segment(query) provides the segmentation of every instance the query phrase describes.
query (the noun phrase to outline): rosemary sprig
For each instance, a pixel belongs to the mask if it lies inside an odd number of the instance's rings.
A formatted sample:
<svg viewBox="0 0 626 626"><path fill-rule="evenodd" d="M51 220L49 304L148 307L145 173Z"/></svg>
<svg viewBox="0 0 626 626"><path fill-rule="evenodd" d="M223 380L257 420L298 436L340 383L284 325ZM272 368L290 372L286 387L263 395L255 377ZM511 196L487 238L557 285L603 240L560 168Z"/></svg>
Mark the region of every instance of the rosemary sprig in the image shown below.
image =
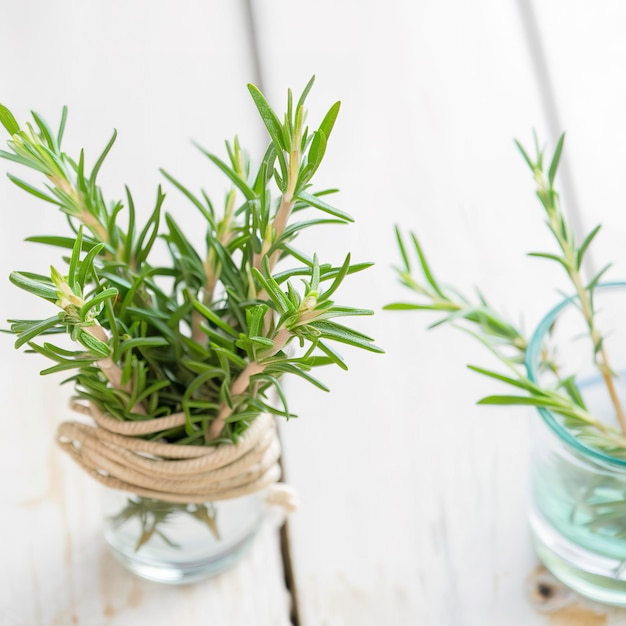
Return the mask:
<svg viewBox="0 0 626 626"><path fill-rule="evenodd" d="M400 231L396 228L396 233L402 264L397 270L401 283L420 297L418 303L397 303L386 306L386 310L419 310L444 313L442 317L432 324L431 328L447 323L472 335L500 360L509 371L509 375L474 366L469 366L473 371L523 391L524 395L494 395L482 399L479 404L514 405L529 405L546 408L561 416L565 425L583 441L612 455L626 458L626 436L594 417L587 408L573 376L561 378L555 359L545 347L540 365L553 375L554 383L552 387L537 384L528 378L522 365L525 359L528 343L521 330L497 312L479 292L476 301L470 300L454 289L443 285L437 280L415 235L410 236L419 274L414 270ZM600 226L595 228L584 240L581 246L576 245L573 234L559 206L559 197L553 186L564 140L561 136L547 172L543 165L544 152L538 148L536 160L532 160L517 141L518 146L534 175L538 185L538 195L547 214L547 223L559 246L561 256L549 253L534 253L530 255L555 261L563 266L574 285L593 346L593 358L616 405L616 412L621 425L620 410L612 379L614 375L609 365L602 336L596 325L593 303L594 289L608 266L585 285L581 275L581 267L584 256Z"/></svg>
<svg viewBox="0 0 626 626"><path fill-rule="evenodd" d="M573 229L569 226L561 209L559 195L553 186L561 155L565 137L563 133L559 139L547 173L544 167L544 150L539 148L538 142L535 135L536 156L534 162L518 141L515 142L533 174L538 188L537 195L546 212L546 222L556 241L562 254L558 255L543 253L530 253L530 255L556 261L564 268L576 291L581 311L584 317L593 346L594 361L607 387L622 433L626 435L626 417L617 395L613 380L616 375L611 369L603 337L596 325L593 294L594 289L605 272L611 267L609 263L601 270L585 285L581 270L582 263L586 252L601 226L597 225L585 238L580 246L576 245Z"/></svg>
<svg viewBox="0 0 626 626"><path fill-rule="evenodd" d="M334 103L315 131L305 126L305 100L313 84L312 78L295 105L290 91L283 123L255 86L249 86L252 99L271 139L256 174L238 140L226 144L228 160L201 150L232 182L220 216L205 190L196 194L168 173L164 175L204 217L207 226L205 251L195 250L172 213L164 213L165 194L158 188L154 209L141 229L137 224L133 196L128 189L125 201L108 202L97 182L98 174L115 141L115 132L89 172L84 152L72 159L61 147L68 112L64 109L57 133L35 112L32 123L21 127L6 107L0 107L0 121L10 134L9 151L0 151L0 156L45 176L43 189L10 175L15 185L65 212L72 231L69 237L37 236L29 240L69 250L67 270L52 269L50 276L15 271L10 278L17 286L56 305L61 311L44 320L12 320L11 330L18 336L15 347L26 346L54 361L42 374L70 370L78 397L92 402L119 420L146 419L183 411L187 414L187 425L167 432L167 441L180 444L213 443L236 439L261 410L291 417L279 379L286 373L297 375L325 390L325 386L309 373L313 368L333 363L346 370L344 360L331 345L333 341L380 353L371 338L337 322L335 318L373 314L371 310L335 304L334 294L348 275L367 269L368 263L352 264L349 253L341 266L326 264L293 248L301 231L324 223L347 224L351 218L325 201L326 190L311 191L313 176L321 164L340 105ZM151 264L151 250L158 236L164 238L172 261L166 266ZM51 341L36 341L60 333L69 334L81 349L71 352ZM265 399L269 388L275 388L284 404L275 408ZM295 340L303 349L295 357L284 349ZM322 218L298 219L306 210L324 214ZM283 271L275 270L279 258L287 264Z"/></svg>

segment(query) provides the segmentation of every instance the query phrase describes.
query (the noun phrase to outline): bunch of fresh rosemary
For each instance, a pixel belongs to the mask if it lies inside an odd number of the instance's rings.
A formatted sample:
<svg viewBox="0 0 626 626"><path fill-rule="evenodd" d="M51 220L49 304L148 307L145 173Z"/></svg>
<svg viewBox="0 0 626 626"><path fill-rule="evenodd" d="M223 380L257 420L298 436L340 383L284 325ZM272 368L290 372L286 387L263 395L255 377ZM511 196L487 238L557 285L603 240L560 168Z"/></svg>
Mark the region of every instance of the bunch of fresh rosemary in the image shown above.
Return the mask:
<svg viewBox="0 0 626 626"><path fill-rule="evenodd" d="M155 436L176 445L234 442L261 411L291 418L280 380L284 373L299 376L325 391L325 385L310 374L314 368L330 364L348 368L332 344L340 343L380 353L368 336L335 321L339 318L372 314L370 310L335 304L334 296L346 277L369 267L369 263L352 264L349 253L340 267L327 264L293 246L301 230L324 224L344 225L353 219L327 202L327 196L336 190L311 190L313 176L321 164L339 109L339 101L329 109L316 131L305 126L305 100L313 84L312 78L296 103L289 90L286 114L281 121L257 88L249 85L250 93L271 140L255 172L237 139L227 144L227 161L201 150L233 183L220 212L204 190L197 195L167 172L162 174L202 215L206 224L205 250L195 249L172 213L164 212L165 195L159 186L153 211L144 225L137 223L132 193L127 188L125 200L107 200L96 179L115 140L115 133L90 170L83 151L75 158L63 152L62 143L67 113L64 109L58 131L54 132L42 117L33 112L34 124L19 125L9 110L0 104L0 120L10 135L8 151L0 151L1 157L42 174L45 185L39 187L9 174L15 185L65 213L70 231L67 236L33 236L27 240L68 250L67 267L51 270L50 275L14 271L9 278L15 285L49 302L58 309L45 319L11 319L11 331L17 335L16 347L25 346L53 362L42 374L68 371L77 396L119 420L147 420L185 411L186 424ZM166 266L152 261L153 246L159 236L166 242L170 259ZM73 350L53 338L67 334L76 342ZM266 396L273 387L282 401L277 408ZM286 350L294 342L301 350Z"/></svg>
<svg viewBox="0 0 626 626"><path fill-rule="evenodd" d="M401 283L421 297L419 303L395 303L384 307L389 310L423 310L443 313L443 317L432 324L431 328L447 323L474 336L507 367L506 374L474 366L468 366L478 373L507 384L524 394L494 395L482 399L479 404L506 405L529 405L546 408L562 417L565 426L572 430L580 439L615 457L626 458L626 419L615 390L614 373L610 366L602 335L597 326L594 304L594 292L608 265L586 283L581 270L584 256L601 226L596 226L584 239L580 246L576 243L573 231L561 210L559 196L553 185L558 168L564 140L561 135L548 168L544 163L544 154L535 137L536 158L532 160L526 150L516 141L517 146L533 174L537 187L537 195L545 211L547 225L557 243L558 251L554 253L533 253L529 255L557 262L565 271L575 290L576 303L583 317L592 345L592 357L609 393L620 430L611 427L591 414L586 406L574 376L561 377L556 359L547 347L544 351L541 366L552 373L553 385L539 384L529 379L524 366L528 342L522 331L496 311L479 292L475 301L465 297L455 289L443 285L435 278L416 236L411 233L411 239L421 276L414 273L405 242L398 228L396 233L403 266L397 269Z"/></svg>

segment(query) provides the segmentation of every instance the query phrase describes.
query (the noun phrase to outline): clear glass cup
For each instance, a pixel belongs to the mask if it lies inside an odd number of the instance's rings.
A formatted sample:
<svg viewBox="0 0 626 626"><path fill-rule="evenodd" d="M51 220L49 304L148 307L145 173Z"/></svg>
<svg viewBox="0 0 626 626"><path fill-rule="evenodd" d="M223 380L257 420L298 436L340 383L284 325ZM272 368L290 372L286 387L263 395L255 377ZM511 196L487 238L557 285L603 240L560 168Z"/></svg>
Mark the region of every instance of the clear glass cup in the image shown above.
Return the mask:
<svg viewBox="0 0 626 626"><path fill-rule="evenodd" d="M175 584L192 583L221 572L233 565L245 552L250 545L266 514L265 493L261 492L234 499L202 504L177 504L145 498L113 489L103 488L104 533L107 544L114 556L128 569L142 577L162 583Z"/></svg>
<svg viewBox="0 0 626 626"><path fill-rule="evenodd" d="M531 472L532 494L530 517L531 530L538 555L550 571L560 580L583 595L598 601L626 607L626 460L614 457L593 447L593 441L588 441L564 426L562 418L545 408L540 408L538 419L534 419L531 430ZM569 298L549 312L539 325L529 344L526 363L530 379L540 383L552 374L541 366L546 344L550 344L556 351L561 380L574 373L585 402L593 416L617 428L615 413L605 384L593 362L593 348L576 298ZM614 371L623 372L626 360L626 283L607 283L596 288L594 307L597 312L597 327L606 339L605 347ZM622 405L626 407L626 372L614 380Z"/></svg>

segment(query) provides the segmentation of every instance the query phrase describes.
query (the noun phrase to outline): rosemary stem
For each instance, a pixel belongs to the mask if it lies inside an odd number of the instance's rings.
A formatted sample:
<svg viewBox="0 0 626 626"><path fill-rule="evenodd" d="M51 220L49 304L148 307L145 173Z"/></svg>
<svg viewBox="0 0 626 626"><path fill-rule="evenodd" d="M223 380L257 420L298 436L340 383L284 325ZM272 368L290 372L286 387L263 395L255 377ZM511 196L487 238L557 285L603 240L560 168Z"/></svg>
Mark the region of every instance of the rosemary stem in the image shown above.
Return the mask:
<svg viewBox="0 0 626 626"><path fill-rule="evenodd" d="M577 260L578 254L574 244L573 234L566 224L559 206L559 197L552 188L552 179L546 177L541 168L536 165L535 176L540 188L539 194L548 214L548 223L564 255L563 262L570 278L575 288L580 302L583 315L587 323L594 351L594 361L603 378L613 405L622 434L626 435L626 417L616 392L612 371L609 364L608 356L602 341L602 336L595 325L594 314L589 298L580 273L580 260Z"/></svg>
<svg viewBox="0 0 626 626"><path fill-rule="evenodd" d="M108 380L113 388L131 393L130 383L122 384L122 372L118 365L109 357L97 361L97 367L101 370ZM103 328L99 324L96 324L86 329L86 332L104 343L108 343L108 338ZM137 403L131 408L132 412L146 416L146 411L141 403Z"/></svg>
<svg viewBox="0 0 626 626"><path fill-rule="evenodd" d="M581 278L579 272L571 272L570 275L577 291L583 314L588 324L591 338L594 349L598 346L600 346L596 353L595 361L604 381L616 413L617 418L622 434L626 435L626 416L619 400L615 387L607 353L605 348L602 342L602 338L595 324L593 315L586 290L582 284Z"/></svg>
<svg viewBox="0 0 626 626"><path fill-rule="evenodd" d="M300 164L301 155L299 150L295 149L290 152L288 172L287 188L281 197L279 207L272 225L273 237L275 241L281 236L285 229L295 202L293 197L295 192ZM253 263L255 268L261 271L262 260L266 255L271 245L270 241L264 240L261 254L256 254ZM269 258L269 267L271 271L279 260L280 254L280 250L276 250ZM264 331L267 332L271 326L273 317L272 311L268 310L264 324ZM262 299L268 298L266 292L262 289L257 295L257 298ZM299 132L297 140L299 141Z"/></svg>
<svg viewBox="0 0 626 626"><path fill-rule="evenodd" d="M230 388L231 396L234 397L243 393L250 387L252 377L263 372L267 365L256 361L251 361L244 369L232 384ZM217 418L211 422L209 429L205 436L207 442L217 438L221 433L228 418L233 412L234 408L225 403L222 403ZM291 337L291 332L285 328L281 328L274 339L274 346L269 354L262 355L266 358L274 355L284 348Z"/></svg>
<svg viewBox="0 0 626 626"><path fill-rule="evenodd" d="M295 202L293 197L295 192L300 164L300 151L297 149L290 151L289 161L287 187L281 197L279 207L272 224L272 231L271 235L275 241L281 236L285 229ZM253 266L260 271L262 260L271 246L271 242L266 239L263 243L262 252L255 254ZM280 255L280 251L276 250L269 258L269 265L271 270L276 264Z"/></svg>

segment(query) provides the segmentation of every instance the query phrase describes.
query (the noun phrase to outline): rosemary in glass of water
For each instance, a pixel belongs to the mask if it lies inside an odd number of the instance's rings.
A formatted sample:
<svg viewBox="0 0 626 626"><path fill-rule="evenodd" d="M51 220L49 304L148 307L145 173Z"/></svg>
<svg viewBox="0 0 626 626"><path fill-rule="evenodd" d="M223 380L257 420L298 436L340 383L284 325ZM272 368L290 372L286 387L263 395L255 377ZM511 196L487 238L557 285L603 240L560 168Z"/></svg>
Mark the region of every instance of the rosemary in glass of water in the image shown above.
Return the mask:
<svg viewBox="0 0 626 626"><path fill-rule="evenodd" d="M480 404L535 406L542 419L533 420L532 456L531 467L533 494L530 520L537 553L555 575L581 593L600 601L626 605L626 421L619 394L626 389L608 354L623 368L619 343L626 343L626 283L601 283L609 264L589 280L584 279L582 268L585 256L601 226L597 226L578 242L562 210L554 183L564 142L562 135L548 164L536 140L534 158L517 142L518 148L532 172L547 225L556 243L555 250L530 254L557 264L566 272L574 293L545 316L530 340L513 321L506 318L479 292L473 299L437 279L415 234L410 234L410 245L397 228L396 233L402 264L397 270L401 281L415 295L415 301L391 304L386 309L424 311L441 315L430 327L448 324L473 336L503 364L498 370L470 365L471 370L509 387L509 392L482 398ZM604 339L611 334L610 346Z"/></svg>
<svg viewBox="0 0 626 626"><path fill-rule="evenodd" d="M400 281L418 297L418 302L395 303L385 306L387 310L418 310L444 314L430 328L448 324L472 335L500 360L505 368L502 373L470 365L471 370L509 385L516 393L489 396L481 400L480 404L529 405L548 408L563 418L565 424L580 436L592 438L595 446L615 456L626 458L626 419L615 388L615 373L611 367L603 335L597 324L594 303L594 291L611 264L606 266L588 281L583 278L582 265L585 254L600 229L598 224L578 245L573 230L560 207L559 194L553 186L565 138L561 135L548 168L544 161L544 151L536 144L536 157L532 159L520 143L515 142L533 174L537 187L537 195L545 211L546 223L557 245L555 252L533 252L528 255L558 263L566 273L575 290L575 296L591 342L590 356L605 384L617 419L618 427L610 426L595 417L587 410L578 387L575 376L561 377L555 356L547 351L543 354L542 366L554 373L554 385L549 387L539 385L529 378L524 364L528 347L528 339L516 324L499 313L479 291L473 299L440 282L428 264L424 251L415 234L410 233L410 249L398 228L396 234L403 266L396 268ZM417 264L411 261L411 249Z"/></svg>

